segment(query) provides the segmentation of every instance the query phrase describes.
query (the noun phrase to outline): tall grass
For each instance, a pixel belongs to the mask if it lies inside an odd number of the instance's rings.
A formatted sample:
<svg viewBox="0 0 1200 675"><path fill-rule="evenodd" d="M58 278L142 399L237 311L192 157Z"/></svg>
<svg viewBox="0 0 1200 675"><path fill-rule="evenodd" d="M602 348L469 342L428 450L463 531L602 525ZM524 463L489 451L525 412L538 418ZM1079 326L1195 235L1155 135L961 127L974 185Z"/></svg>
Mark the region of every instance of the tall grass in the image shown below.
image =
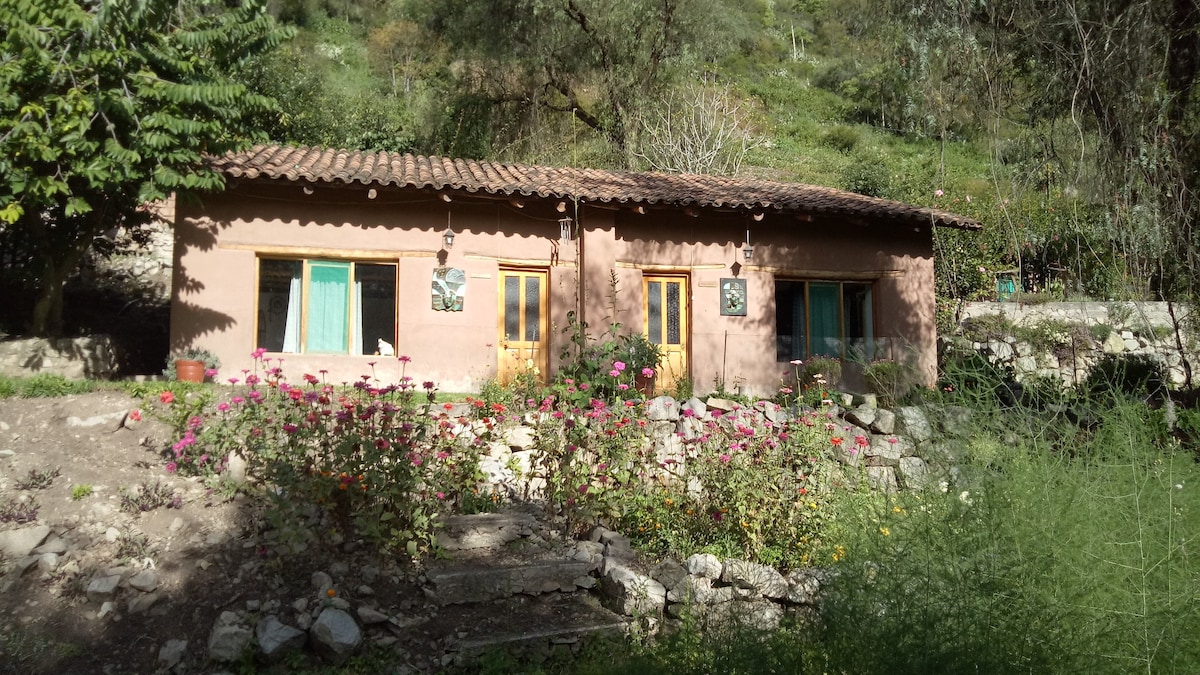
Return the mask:
<svg viewBox="0 0 1200 675"><path fill-rule="evenodd" d="M926 492L886 495L853 490L844 496L826 536L845 547L825 593L819 625L788 629L764 642L712 640L686 632L647 650L630 661L638 672L958 673L1200 673L1200 569L1190 555L1200 533L1200 470L1192 453L1180 447L1167 430L1160 413L1135 400L1109 402L1096 426L1065 429L1063 422L1021 407L976 412L977 426L958 443L961 474Z"/></svg>

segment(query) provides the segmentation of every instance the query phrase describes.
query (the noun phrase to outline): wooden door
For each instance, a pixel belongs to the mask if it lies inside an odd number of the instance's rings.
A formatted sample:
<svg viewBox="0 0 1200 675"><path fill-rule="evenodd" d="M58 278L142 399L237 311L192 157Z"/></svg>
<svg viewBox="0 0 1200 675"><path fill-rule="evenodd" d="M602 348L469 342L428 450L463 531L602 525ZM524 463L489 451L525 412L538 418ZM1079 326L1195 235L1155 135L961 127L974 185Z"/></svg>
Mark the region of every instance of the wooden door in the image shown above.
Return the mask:
<svg viewBox="0 0 1200 675"><path fill-rule="evenodd" d="M508 384L518 375L525 372L535 372L538 380L544 382L548 366L548 274L541 270L513 269L501 269L499 277L498 302L498 378L501 384Z"/></svg>
<svg viewBox="0 0 1200 675"><path fill-rule="evenodd" d="M678 379L688 377L688 301L689 297L687 277L680 275L664 275L660 276L643 276L644 328L649 342L659 345L663 354L655 384L657 391L671 390Z"/></svg>

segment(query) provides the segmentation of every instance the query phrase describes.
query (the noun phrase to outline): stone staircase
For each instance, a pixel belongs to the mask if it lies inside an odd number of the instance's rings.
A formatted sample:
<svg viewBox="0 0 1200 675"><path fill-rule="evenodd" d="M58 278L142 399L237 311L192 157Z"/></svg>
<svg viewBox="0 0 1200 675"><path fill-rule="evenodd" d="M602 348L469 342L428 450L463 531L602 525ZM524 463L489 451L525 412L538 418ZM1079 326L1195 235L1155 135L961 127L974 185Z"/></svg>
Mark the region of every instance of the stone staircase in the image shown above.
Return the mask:
<svg viewBox="0 0 1200 675"><path fill-rule="evenodd" d="M604 546L596 542L572 542L538 521L532 512L515 508L505 512L450 517L444 523L438 540L445 556L430 561L421 581L426 596L440 608L424 631L442 635L443 666L466 665L485 652L501 650L519 658L539 661L558 653L574 653L590 640L621 638L629 620L602 607L592 592L603 560Z"/></svg>

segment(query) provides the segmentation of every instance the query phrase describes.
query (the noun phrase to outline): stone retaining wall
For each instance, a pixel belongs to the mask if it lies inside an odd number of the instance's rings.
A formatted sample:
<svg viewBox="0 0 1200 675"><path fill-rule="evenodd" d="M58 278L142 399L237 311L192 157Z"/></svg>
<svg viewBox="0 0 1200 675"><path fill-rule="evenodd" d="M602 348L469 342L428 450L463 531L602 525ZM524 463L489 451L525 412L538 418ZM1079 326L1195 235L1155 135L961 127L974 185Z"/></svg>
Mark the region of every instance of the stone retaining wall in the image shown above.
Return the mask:
<svg viewBox="0 0 1200 675"><path fill-rule="evenodd" d="M112 376L118 368L118 356L111 339L104 334L74 338L33 338L0 340L0 375L25 377L42 373L56 374L71 379L104 379Z"/></svg>
<svg viewBox="0 0 1200 675"><path fill-rule="evenodd" d="M1188 377L1184 360L1196 365L1200 347L1197 343L1192 309L1184 305L1161 302L1065 302L1030 305L1011 302L970 302L960 306L957 335L943 337L943 346L966 347L983 355L997 365L1011 367L1018 381L1034 378L1058 379L1066 386L1074 386L1086 380L1093 366L1105 357L1138 356L1159 360L1172 385L1183 385ZM1002 335L991 334L980 340L980 326L1006 325L1012 328Z"/></svg>

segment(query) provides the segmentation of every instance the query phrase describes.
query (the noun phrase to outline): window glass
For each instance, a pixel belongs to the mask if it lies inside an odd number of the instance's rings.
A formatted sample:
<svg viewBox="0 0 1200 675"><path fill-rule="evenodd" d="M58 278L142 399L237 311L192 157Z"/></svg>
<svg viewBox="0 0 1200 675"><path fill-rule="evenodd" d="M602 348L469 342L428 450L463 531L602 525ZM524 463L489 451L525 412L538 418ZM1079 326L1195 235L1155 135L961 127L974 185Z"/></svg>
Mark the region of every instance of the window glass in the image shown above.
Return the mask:
<svg viewBox="0 0 1200 675"><path fill-rule="evenodd" d="M294 260L263 259L260 264L257 321L257 346L272 352L298 352L301 305L303 262ZM288 337L292 338L293 344L288 344Z"/></svg>
<svg viewBox="0 0 1200 675"><path fill-rule="evenodd" d="M840 322L840 285L835 283L808 283L808 326L810 355L820 355L838 357L842 356L842 332Z"/></svg>
<svg viewBox="0 0 1200 675"><path fill-rule="evenodd" d="M379 349L379 339L396 346L396 267L392 265L357 263L355 267L355 318L354 325L360 327L355 332L355 354L375 354Z"/></svg>
<svg viewBox="0 0 1200 675"><path fill-rule="evenodd" d="M539 319L540 303L540 279L533 275L524 277L525 285L525 335L524 340L530 342L537 342L539 338L540 323Z"/></svg>
<svg viewBox="0 0 1200 675"><path fill-rule="evenodd" d="M504 278L504 324L505 338L509 340L521 340L520 325L520 276L510 275Z"/></svg>
<svg viewBox="0 0 1200 675"><path fill-rule="evenodd" d="M853 357L872 358L873 328L871 296L871 285L867 283L813 282L777 280L775 284L776 324L776 359L781 362L821 355L840 358Z"/></svg>
<svg viewBox="0 0 1200 675"><path fill-rule="evenodd" d="M396 345L396 265L334 261L260 259L257 318L256 346L272 352L295 353L303 352L373 354L379 350L379 339Z"/></svg>
<svg viewBox="0 0 1200 675"><path fill-rule="evenodd" d="M681 282L666 282L667 308L667 337L666 344L677 345L681 343Z"/></svg>
<svg viewBox="0 0 1200 675"><path fill-rule="evenodd" d="M651 343L658 344L663 343L662 318L662 299L661 282L651 281L646 284L647 302L647 321L648 339Z"/></svg>
<svg viewBox="0 0 1200 675"><path fill-rule="evenodd" d="M349 263L313 262L309 264L309 292L307 305L306 346L308 352L346 352L348 345Z"/></svg>

